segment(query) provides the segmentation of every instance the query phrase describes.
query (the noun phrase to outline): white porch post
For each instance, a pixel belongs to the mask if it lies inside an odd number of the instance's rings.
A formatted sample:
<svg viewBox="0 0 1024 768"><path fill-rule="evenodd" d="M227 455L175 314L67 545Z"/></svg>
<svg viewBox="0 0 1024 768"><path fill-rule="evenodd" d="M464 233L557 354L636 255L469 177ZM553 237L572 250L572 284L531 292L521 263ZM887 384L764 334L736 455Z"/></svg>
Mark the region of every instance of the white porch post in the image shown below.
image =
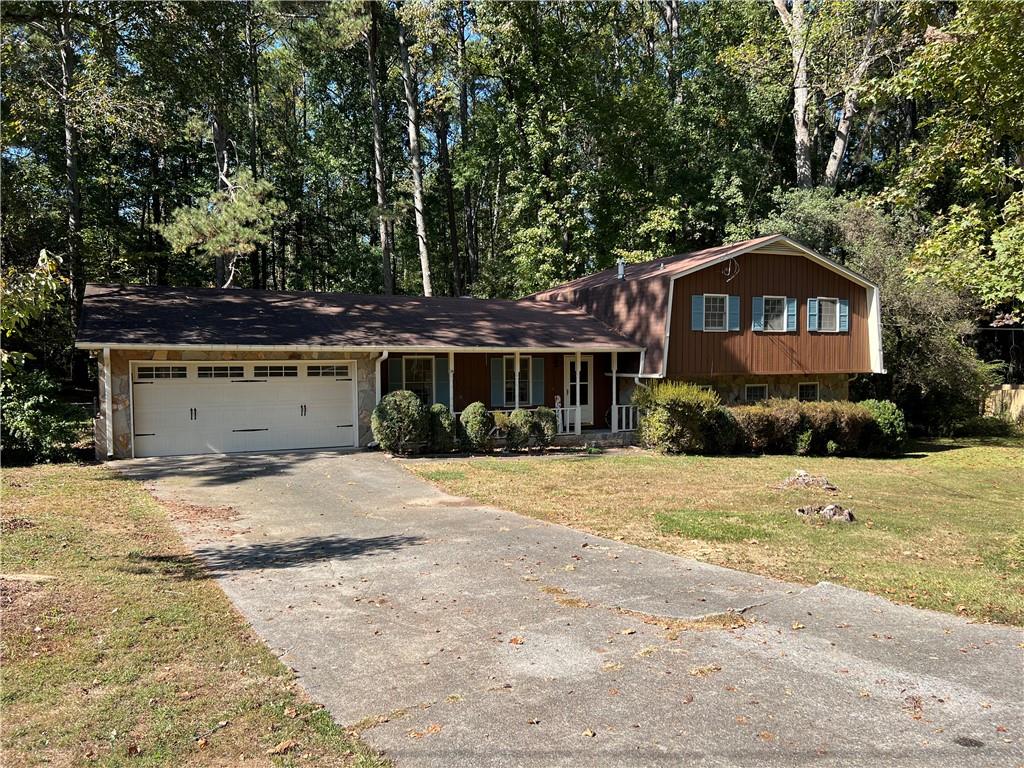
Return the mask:
<svg viewBox="0 0 1024 768"><path fill-rule="evenodd" d="M575 385L576 395L575 400L576 404L575 417L575 434L581 435L582 410L581 401L581 362L582 358L581 353L578 349L575 355Z"/></svg>
<svg viewBox="0 0 1024 768"><path fill-rule="evenodd" d="M514 408L518 408L520 403L520 355L519 351L514 351Z"/></svg>
<svg viewBox="0 0 1024 768"><path fill-rule="evenodd" d="M109 347L103 347L104 388L104 419L106 450L106 454L109 459L114 456L113 404L112 389L111 355Z"/></svg>
<svg viewBox="0 0 1024 768"><path fill-rule="evenodd" d="M618 432L618 415L617 392L617 351L611 353L612 378L611 407L611 429L613 434Z"/></svg>
<svg viewBox="0 0 1024 768"><path fill-rule="evenodd" d="M449 351L448 356L449 395L450 407L450 412L454 415L455 411L454 402L455 398L454 385L454 363L455 359L454 352Z"/></svg>

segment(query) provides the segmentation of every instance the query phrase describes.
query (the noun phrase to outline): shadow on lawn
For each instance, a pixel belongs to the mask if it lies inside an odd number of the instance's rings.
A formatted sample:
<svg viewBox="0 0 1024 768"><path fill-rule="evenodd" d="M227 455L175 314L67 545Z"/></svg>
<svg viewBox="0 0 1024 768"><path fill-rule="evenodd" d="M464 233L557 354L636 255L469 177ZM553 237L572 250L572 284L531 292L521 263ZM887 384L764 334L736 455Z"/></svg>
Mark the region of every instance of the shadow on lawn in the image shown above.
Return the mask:
<svg viewBox="0 0 1024 768"><path fill-rule="evenodd" d="M384 553L420 543L421 537L392 535L364 538L352 538L340 535L318 537L305 537L283 541L265 542L223 548L197 547L192 555L138 555L132 558L135 572L148 572L153 565L166 575L182 579L198 579L246 570L280 569L318 562L353 558Z"/></svg>

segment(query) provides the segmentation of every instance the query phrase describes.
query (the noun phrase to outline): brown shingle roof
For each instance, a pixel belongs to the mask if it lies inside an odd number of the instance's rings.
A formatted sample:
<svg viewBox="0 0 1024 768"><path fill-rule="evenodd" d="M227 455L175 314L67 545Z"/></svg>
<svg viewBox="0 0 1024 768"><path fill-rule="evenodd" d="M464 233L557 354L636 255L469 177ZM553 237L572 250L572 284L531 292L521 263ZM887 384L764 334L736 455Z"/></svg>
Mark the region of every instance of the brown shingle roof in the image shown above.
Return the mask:
<svg viewBox="0 0 1024 768"><path fill-rule="evenodd" d="M353 294L139 286L88 285L76 344L86 347L114 345L161 346L183 345L250 346L316 346L418 348L468 348L637 350L637 345L579 308L562 302L528 302L440 297L370 296Z"/></svg>

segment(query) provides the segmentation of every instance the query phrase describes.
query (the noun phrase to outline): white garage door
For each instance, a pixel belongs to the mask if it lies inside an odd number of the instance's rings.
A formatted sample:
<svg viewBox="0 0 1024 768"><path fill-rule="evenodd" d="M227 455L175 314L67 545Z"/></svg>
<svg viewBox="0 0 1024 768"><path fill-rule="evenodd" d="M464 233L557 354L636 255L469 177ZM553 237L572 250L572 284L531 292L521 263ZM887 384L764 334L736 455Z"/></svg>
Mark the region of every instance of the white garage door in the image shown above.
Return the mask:
<svg viewBox="0 0 1024 768"><path fill-rule="evenodd" d="M145 362L132 364L132 389L134 454L138 457L356 446L357 415L355 385L356 364L350 361Z"/></svg>

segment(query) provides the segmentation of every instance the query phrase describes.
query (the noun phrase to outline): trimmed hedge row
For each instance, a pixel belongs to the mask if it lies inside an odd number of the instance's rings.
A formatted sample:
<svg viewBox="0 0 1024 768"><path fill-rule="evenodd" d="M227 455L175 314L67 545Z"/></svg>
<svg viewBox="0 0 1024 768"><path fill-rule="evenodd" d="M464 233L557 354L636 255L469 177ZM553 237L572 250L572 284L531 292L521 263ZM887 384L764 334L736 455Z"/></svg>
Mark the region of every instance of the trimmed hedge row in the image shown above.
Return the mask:
<svg viewBox="0 0 1024 768"><path fill-rule="evenodd" d="M428 409L413 392L397 391L384 396L371 415L371 425L375 439L383 450L399 455L409 455L422 452L437 453L449 453L461 449L473 452L487 451L493 448L492 435L496 427L504 437L506 450L523 450L534 446L544 449L552 444L557 433L557 416L551 408L541 407L531 410L517 409L508 413L493 414L482 402L474 402L463 411L457 422L446 405L436 403Z"/></svg>
<svg viewBox="0 0 1024 768"><path fill-rule="evenodd" d="M633 398L641 413L637 437L645 447L670 453L718 454L745 453L767 453L813 455L891 455L901 452L906 436L906 427L902 412L890 401L866 401L862 403L817 401L805 402L788 399L772 399L763 403L725 408L715 393L687 383L664 382L637 391Z"/></svg>

